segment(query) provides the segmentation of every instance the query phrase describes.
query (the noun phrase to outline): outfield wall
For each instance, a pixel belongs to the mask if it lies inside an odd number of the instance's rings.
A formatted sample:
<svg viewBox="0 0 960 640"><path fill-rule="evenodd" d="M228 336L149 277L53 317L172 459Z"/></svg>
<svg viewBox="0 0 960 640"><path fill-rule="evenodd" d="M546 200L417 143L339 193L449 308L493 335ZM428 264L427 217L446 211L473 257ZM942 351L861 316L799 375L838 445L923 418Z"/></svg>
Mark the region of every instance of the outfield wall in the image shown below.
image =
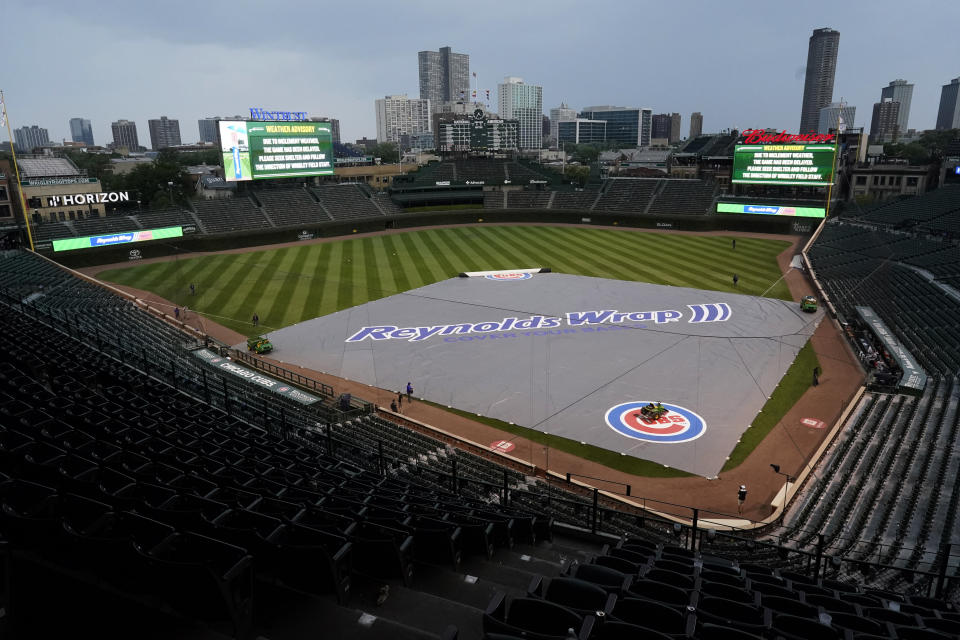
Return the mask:
<svg viewBox="0 0 960 640"><path fill-rule="evenodd" d="M212 252L300 241L302 232L317 238L344 237L359 233L372 233L388 230L457 224L498 223L582 224L643 229L665 229L687 231L733 231L778 234L808 235L814 231L814 225L807 220L798 220L791 217L729 215L653 216L640 216L571 210L503 209L473 209L453 211L433 211L348 221L328 221L310 225L239 231L234 233L213 235L199 234L168 240L137 243L140 258L151 258L200 252ZM122 245L48 255L60 263L73 268L110 264L127 261L130 255L130 246Z"/></svg>

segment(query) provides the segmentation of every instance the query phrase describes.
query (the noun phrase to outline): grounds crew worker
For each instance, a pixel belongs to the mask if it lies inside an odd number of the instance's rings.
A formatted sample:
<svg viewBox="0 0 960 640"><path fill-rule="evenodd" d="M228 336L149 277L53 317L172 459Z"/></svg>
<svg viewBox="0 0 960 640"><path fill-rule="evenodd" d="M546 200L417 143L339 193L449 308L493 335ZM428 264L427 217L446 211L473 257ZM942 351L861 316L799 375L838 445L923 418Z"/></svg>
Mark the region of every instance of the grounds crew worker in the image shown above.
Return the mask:
<svg viewBox="0 0 960 640"><path fill-rule="evenodd" d="M740 485L738 492L738 513L742 514L743 505L746 499L747 494L747 490L745 485Z"/></svg>

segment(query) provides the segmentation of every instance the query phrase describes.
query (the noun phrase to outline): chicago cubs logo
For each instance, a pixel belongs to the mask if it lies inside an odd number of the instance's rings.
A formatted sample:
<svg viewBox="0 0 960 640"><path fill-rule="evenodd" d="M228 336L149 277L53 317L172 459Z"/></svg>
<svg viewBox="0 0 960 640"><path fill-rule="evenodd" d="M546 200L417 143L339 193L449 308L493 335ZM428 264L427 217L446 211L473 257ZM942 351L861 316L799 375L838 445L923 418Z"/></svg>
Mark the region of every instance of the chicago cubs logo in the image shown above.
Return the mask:
<svg viewBox="0 0 960 640"><path fill-rule="evenodd" d="M706 430L706 424L703 418L688 409L675 405L663 403L662 407L666 410L659 418L645 417L641 411L651 402L645 401L631 401L614 406L605 413L605 420L608 426L624 436L648 442L659 443L683 443L698 439Z"/></svg>
<svg viewBox="0 0 960 640"><path fill-rule="evenodd" d="M524 280L532 278L532 273L497 273L495 274L488 274L484 276L487 279L502 281L503 280Z"/></svg>
<svg viewBox="0 0 960 640"><path fill-rule="evenodd" d="M285 392L290 390L290 387L284 386L277 388L278 393L279 392Z"/></svg>

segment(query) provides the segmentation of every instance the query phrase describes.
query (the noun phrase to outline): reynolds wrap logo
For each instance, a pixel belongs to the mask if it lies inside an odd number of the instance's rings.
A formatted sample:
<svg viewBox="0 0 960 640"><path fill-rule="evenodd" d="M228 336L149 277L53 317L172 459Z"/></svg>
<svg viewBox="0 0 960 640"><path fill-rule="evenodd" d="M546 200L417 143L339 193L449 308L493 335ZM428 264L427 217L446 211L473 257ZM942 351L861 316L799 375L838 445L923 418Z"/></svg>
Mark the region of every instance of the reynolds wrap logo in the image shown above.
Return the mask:
<svg viewBox="0 0 960 640"><path fill-rule="evenodd" d="M495 274L488 274L484 276L487 279L498 281L509 280L525 280L533 278L531 273L497 273Z"/></svg>
<svg viewBox="0 0 960 640"><path fill-rule="evenodd" d="M622 312L614 310L566 312L565 318L537 315L522 319L511 317L493 321L426 326L400 327L393 325L363 327L344 341L348 343L370 340L401 340L417 342L436 336L448 336L478 333L482 334L579 327L585 332L595 325L627 326L622 328L630 328L630 323L652 322L659 325L682 321L684 313L677 310L665 310L630 312ZM691 311L687 323L725 322L733 315L727 303L707 303L696 305L687 305ZM645 324L634 328L645 328Z"/></svg>
<svg viewBox="0 0 960 640"><path fill-rule="evenodd" d="M688 442L699 438L706 430L706 424L702 417L687 409L679 406L665 403L661 405L664 410L660 416L655 418L644 415L644 408L653 405L648 401L631 401L614 406L605 413L605 420L608 426L622 435L631 438L648 442L672 444Z"/></svg>

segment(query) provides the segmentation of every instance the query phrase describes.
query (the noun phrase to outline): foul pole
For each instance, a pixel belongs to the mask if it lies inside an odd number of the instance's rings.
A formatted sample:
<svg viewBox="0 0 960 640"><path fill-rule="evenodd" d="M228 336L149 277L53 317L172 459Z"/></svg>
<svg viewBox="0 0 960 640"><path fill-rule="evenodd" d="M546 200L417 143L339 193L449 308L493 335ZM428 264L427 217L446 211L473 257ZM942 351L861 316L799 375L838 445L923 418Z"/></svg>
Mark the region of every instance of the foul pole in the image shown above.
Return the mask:
<svg viewBox="0 0 960 640"><path fill-rule="evenodd" d="M24 223L27 231L27 236L30 250L34 252L34 245L27 209L20 178L19 169L16 160L12 133L9 118L6 111L5 102L2 89L0 89L0 110L2 110L0 117L6 125L8 133L13 164Z"/></svg>

